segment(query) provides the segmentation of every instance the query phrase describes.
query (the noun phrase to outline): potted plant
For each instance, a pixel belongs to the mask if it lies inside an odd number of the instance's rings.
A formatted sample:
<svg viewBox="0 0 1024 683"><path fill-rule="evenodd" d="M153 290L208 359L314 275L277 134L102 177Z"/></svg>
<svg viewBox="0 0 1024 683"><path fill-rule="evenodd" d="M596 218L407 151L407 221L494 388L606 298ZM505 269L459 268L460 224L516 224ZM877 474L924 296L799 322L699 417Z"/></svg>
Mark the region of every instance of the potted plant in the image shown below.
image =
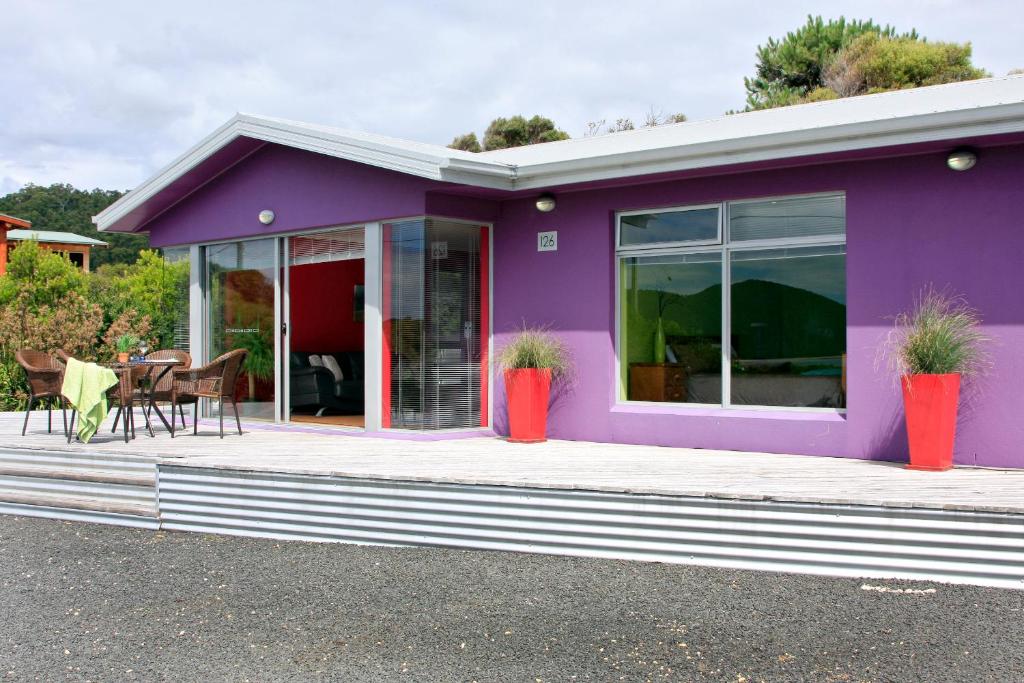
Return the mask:
<svg viewBox="0 0 1024 683"><path fill-rule="evenodd" d="M241 368L248 380L248 400L251 402L256 400L256 379L265 380L273 378L274 374L274 350L271 342L268 337L259 327L257 322L256 328L252 331L237 334L233 336L234 348L241 349L246 349L248 353Z"/></svg>
<svg viewBox="0 0 1024 683"><path fill-rule="evenodd" d="M503 370L509 419L510 441L521 443L537 443L545 441L551 381L565 378L572 367L568 348L563 342L547 331L534 329L524 329L516 334L498 355L498 366Z"/></svg>
<svg viewBox="0 0 1024 683"><path fill-rule="evenodd" d="M945 294L929 288L922 293L911 312L899 315L885 345L890 365L900 379L904 404L910 454L909 470L943 471L951 468L961 381L978 373L988 363L983 347L987 339L980 330L981 320L978 314L962 297Z"/></svg>
<svg viewBox="0 0 1024 683"><path fill-rule="evenodd" d="M117 355L117 362L126 364L129 360L131 350L137 346L139 342L138 337L132 334L122 334L116 339L115 344Z"/></svg>

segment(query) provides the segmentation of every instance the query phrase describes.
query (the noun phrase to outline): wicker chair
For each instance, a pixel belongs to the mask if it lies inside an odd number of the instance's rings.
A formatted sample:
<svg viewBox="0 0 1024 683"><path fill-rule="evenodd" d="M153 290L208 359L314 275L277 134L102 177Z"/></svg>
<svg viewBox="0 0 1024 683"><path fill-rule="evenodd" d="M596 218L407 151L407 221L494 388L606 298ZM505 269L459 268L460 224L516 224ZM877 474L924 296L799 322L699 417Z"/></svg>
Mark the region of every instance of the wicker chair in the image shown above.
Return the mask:
<svg viewBox="0 0 1024 683"><path fill-rule="evenodd" d="M176 366L170 371L163 374L150 393L150 403L170 403L174 370L186 370L191 368L192 360L190 354L182 350L168 349L151 352L145 357L149 360L180 360L180 365ZM182 399L177 402L181 423L183 429L187 427L182 404L191 403L197 407L197 400L190 401ZM152 405L147 405L146 409L148 413ZM197 415L193 412L193 418L197 420ZM176 418L172 411L171 420Z"/></svg>
<svg viewBox="0 0 1024 683"><path fill-rule="evenodd" d="M54 401L58 399L62 410L65 436L68 432L67 407L68 403L62 392L64 373L64 363L47 353L26 349L15 352L16 361L22 366L26 374L30 392L23 426L22 435L26 434L29 418L35 402L39 400L47 400L48 433L52 433L52 410Z"/></svg>
<svg viewBox="0 0 1024 683"><path fill-rule="evenodd" d="M247 355L246 349L238 349L224 354L204 366L193 369L176 369L172 371L171 394L171 408L172 416L180 403L197 402L200 397L219 401L220 437L224 437L223 419L224 415L224 401L229 401L232 405L239 435L243 434L234 394L235 386L242 365ZM198 434L198 420L194 420L194 434ZM171 437L175 435L175 421L172 420Z"/></svg>

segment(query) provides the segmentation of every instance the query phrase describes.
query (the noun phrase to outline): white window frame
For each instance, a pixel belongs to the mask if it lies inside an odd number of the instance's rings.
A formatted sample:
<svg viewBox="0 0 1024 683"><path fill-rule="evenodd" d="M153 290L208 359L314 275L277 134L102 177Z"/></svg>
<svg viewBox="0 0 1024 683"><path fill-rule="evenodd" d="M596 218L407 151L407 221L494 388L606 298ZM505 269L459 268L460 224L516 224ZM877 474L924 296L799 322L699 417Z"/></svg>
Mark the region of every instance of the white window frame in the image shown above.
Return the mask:
<svg viewBox="0 0 1024 683"><path fill-rule="evenodd" d="M715 245L723 244L724 233L723 222L723 202L706 204L654 209L617 212L615 226L615 245L618 252L629 252L633 254L638 252L651 251L661 252L666 249ZM630 216L688 212L709 209L717 209L717 233L714 238L701 240L685 240L669 242L660 242L637 245L621 245L621 218Z"/></svg>
<svg viewBox="0 0 1024 683"><path fill-rule="evenodd" d="M723 201L712 204L687 205L666 208L616 212L615 223L615 404L622 406L647 406L669 408L681 408L770 411L783 411L846 414L846 408L836 408L731 404L731 361L729 345L726 340L731 339L731 258L733 253L790 247L843 246L845 255L846 238L844 209L844 233L818 236L748 240L731 244L729 230L730 207L735 204L823 197L842 197L845 206L846 193L841 191L819 193L770 196ZM622 373L622 263L624 259L656 255L680 255L692 253L717 253L721 254L722 314L722 348L720 372L722 395L721 403L669 402L657 402L628 400ZM626 216L714 208L719 208L719 241L689 241L620 247L621 217Z"/></svg>

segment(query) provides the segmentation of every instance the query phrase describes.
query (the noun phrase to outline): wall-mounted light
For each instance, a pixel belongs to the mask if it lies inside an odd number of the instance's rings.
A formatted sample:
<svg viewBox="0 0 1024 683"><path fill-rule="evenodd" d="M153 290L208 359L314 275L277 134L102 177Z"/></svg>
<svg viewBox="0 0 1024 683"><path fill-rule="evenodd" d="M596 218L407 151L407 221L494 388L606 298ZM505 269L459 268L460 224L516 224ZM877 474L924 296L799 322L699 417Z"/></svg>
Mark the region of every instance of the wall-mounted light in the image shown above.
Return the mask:
<svg viewBox="0 0 1024 683"><path fill-rule="evenodd" d="M552 212L556 207L556 201L554 196L548 193L544 193L536 201L535 205L538 211L545 213Z"/></svg>
<svg viewBox="0 0 1024 683"><path fill-rule="evenodd" d="M973 150L965 148L959 148L949 153L946 161L947 165L951 170L958 171L966 171L974 167L977 161L977 155Z"/></svg>
<svg viewBox="0 0 1024 683"><path fill-rule="evenodd" d="M259 213L258 218L261 224L266 225L272 224L275 219L275 214L272 210L266 209L268 210L263 210Z"/></svg>

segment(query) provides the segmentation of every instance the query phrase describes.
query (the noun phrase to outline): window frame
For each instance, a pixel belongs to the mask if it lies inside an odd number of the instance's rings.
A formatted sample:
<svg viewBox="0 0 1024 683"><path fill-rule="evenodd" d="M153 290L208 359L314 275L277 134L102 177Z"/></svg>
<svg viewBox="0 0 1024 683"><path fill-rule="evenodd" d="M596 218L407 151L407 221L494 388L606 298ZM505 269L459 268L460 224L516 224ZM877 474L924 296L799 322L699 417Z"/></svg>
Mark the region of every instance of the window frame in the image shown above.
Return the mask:
<svg viewBox="0 0 1024 683"><path fill-rule="evenodd" d="M731 400L732 369L728 345L723 341L731 338L732 316L731 294L732 284L731 262L733 253L788 247L841 246L845 257L847 240L846 225L846 191L831 191L827 192L786 195L776 195L654 209L629 210L615 213L614 266L615 270L614 323L615 345L615 405L625 407L660 407L670 409L720 409L728 411L767 411L808 412L822 414L846 414L847 408L734 404ZM716 252L721 254L722 310L722 347L720 373L722 396L721 403L669 402L635 401L627 398L627 387L622 375L623 353L622 326L622 276L624 259L653 255L672 255ZM838 234L753 240L746 240L734 243L730 242L730 209L731 205L807 198L841 198L844 206L844 233ZM626 216L713 208L718 207L719 237L717 241L668 242L638 246L620 246L621 217Z"/></svg>
<svg viewBox="0 0 1024 683"><path fill-rule="evenodd" d="M725 235L723 212L723 202L665 208L624 211L616 212L615 229L615 246L617 254L624 252L637 253L647 251L653 251L660 252L666 249L707 246L715 246L723 244ZM621 245L621 218L630 216L672 213L680 213L708 209L717 209L717 233L714 238L698 240L684 240L668 242L659 242L637 245Z"/></svg>

